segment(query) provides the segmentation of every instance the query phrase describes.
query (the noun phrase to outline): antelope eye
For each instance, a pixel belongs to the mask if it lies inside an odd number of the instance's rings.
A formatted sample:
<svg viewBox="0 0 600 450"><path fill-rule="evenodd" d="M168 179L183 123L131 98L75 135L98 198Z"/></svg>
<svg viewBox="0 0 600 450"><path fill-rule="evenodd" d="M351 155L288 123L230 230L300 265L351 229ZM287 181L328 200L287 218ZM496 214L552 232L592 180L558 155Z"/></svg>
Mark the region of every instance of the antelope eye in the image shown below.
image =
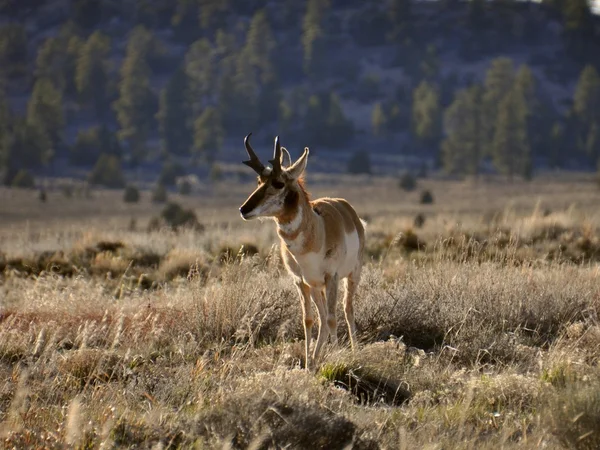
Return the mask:
<svg viewBox="0 0 600 450"><path fill-rule="evenodd" d="M283 182L279 181L272 181L272 186L277 189L281 189L283 188L285 184Z"/></svg>

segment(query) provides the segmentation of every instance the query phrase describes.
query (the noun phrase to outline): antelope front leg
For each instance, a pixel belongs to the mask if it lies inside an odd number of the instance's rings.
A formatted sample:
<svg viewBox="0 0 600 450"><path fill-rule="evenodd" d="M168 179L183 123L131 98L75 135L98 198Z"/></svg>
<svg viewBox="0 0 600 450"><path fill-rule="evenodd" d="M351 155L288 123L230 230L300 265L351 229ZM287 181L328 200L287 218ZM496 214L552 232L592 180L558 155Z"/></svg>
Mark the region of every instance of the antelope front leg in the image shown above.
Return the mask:
<svg viewBox="0 0 600 450"><path fill-rule="evenodd" d="M323 293L323 287L311 288L311 294L314 302L317 307L319 318L319 331L316 345L313 354L313 360L316 362L322 346L329 336L329 331L327 321L327 308L325 299Z"/></svg>
<svg viewBox="0 0 600 450"><path fill-rule="evenodd" d="M337 345L338 340L337 333L337 327L336 310L338 290L338 274L330 275L326 276L326 288L327 318L327 322L332 344Z"/></svg>
<svg viewBox="0 0 600 450"><path fill-rule="evenodd" d="M300 295L303 317L303 323L305 335L305 368L309 369L311 365L310 354L310 347L312 336L312 329L314 322L314 317L311 305L310 287L301 281L296 284Z"/></svg>

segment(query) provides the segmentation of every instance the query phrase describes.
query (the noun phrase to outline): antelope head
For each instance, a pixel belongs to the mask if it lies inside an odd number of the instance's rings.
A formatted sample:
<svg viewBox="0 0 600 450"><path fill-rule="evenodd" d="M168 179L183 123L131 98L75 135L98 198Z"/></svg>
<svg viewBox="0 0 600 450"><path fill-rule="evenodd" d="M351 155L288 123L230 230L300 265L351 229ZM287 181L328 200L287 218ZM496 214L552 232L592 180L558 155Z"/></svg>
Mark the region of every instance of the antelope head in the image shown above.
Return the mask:
<svg viewBox="0 0 600 450"><path fill-rule="evenodd" d="M251 133L244 138L245 147L250 159L242 162L258 173L258 185L256 189L240 208L240 214L245 221L261 217L276 217L283 214L287 203L291 201L297 201L299 187L298 182L306 167L309 151L306 147L302 155L293 165L288 151L281 146L278 135L275 139L273 159L269 160L271 167L265 167L258 158L250 144L249 140Z"/></svg>

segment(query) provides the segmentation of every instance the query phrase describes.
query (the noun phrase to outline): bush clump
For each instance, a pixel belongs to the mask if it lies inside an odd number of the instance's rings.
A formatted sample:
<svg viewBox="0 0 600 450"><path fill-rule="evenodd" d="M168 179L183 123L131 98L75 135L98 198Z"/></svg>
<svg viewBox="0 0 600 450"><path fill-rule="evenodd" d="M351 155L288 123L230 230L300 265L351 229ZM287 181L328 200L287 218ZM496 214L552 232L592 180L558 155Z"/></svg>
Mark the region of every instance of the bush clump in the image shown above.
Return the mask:
<svg viewBox="0 0 600 450"><path fill-rule="evenodd" d="M399 183L399 187L403 190L409 192L409 191L413 191L417 186L417 181L415 177L411 174L409 172L405 172L400 176Z"/></svg>
<svg viewBox="0 0 600 450"><path fill-rule="evenodd" d="M167 225L176 230L182 227L190 227L202 231L203 227L198 221L196 215L192 209L184 209L180 204L173 202L169 202L165 207L161 213L161 217Z"/></svg>
<svg viewBox="0 0 600 450"><path fill-rule="evenodd" d="M347 171L352 174L371 174L371 167L369 154L365 151L356 151L351 157L348 162L347 167Z"/></svg>
<svg viewBox="0 0 600 450"><path fill-rule="evenodd" d="M35 182L34 178L29 171L25 170L26 169L22 169L18 171L11 183L12 187L18 188L33 189L35 186Z"/></svg>
<svg viewBox="0 0 600 450"><path fill-rule="evenodd" d="M421 204L433 204L434 202L434 198L432 193L428 190L424 190L421 194L420 201Z"/></svg>
<svg viewBox="0 0 600 450"><path fill-rule="evenodd" d="M89 176L89 182L93 185L101 185L110 188L122 188L126 185L119 158L114 155L102 154L96 163Z"/></svg>
<svg viewBox="0 0 600 450"><path fill-rule="evenodd" d="M164 203L166 202L168 197L167 190L164 184L163 184L158 183L152 193L152 202L155 203Z"/></svg>
<svg viewBox="0 0 600 450"><path fill-rule="evenodd" d="M139 202L140 198L140 194L139 189L135 186L131 185L127 185L124 191L124 195L123 199L125 203L135 203Z"/></svg>

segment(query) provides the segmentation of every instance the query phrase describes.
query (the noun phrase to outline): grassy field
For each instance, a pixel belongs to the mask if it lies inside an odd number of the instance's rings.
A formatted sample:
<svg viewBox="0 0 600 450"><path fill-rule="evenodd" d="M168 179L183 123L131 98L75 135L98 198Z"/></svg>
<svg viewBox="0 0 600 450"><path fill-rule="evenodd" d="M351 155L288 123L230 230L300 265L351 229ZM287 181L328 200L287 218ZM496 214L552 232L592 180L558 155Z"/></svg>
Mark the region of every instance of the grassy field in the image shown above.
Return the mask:
<svg viewBox="0 0 600 450"><path fill-rule="evenodd" d="M477 183L423 179L413 193L399 190L396 179L314 175L307 180L313 196L344 196L368 222L367 256L355 308L361 348L354 354L348 349L344 326L340 326L340 347L327 347L314 372L303 371L303 335L299 299L281 264L274 225L269 222L243 222L236 211L252 189L252 184L218 184L209 195L170 198L195 211L201 228L148 231L148 224L165 206L153 204L145 191L139 204L124 204L121 192L95 191L89 196L50 192L44 204L33 191L0 190L0 438L5 448L215 448L429 449L600 448L600 324L597 317L600 306L600 191L591 177L563 175L511 183L491 178ZM434 204L423 205L418 201L423 188L432 191Z"/></svg>

